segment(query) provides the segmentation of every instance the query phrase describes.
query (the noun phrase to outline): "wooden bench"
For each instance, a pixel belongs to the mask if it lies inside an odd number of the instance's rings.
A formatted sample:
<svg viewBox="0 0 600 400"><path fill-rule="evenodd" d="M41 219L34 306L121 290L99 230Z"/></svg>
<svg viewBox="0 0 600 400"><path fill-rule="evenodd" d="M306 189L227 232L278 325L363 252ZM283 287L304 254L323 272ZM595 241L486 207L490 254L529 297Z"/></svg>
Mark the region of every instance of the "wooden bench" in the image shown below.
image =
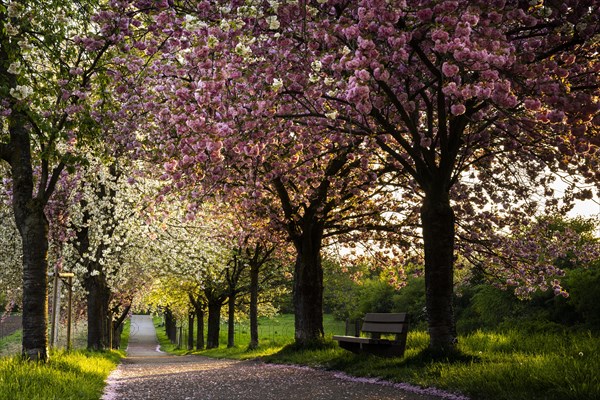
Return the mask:
<svg viewBox="0 0 600 400"><path fill-rule="evenodd" d="M333 336L333 339L339 342L340 347L355 353L368 353L383 357L400 357L404 354L408 329L408 313L367 313L364 318L361 330L363 333L370 334L370 337L360 337L357 331L357 336ZM381 335L394 335L396 339L390 339L382 338Z"/></svg>

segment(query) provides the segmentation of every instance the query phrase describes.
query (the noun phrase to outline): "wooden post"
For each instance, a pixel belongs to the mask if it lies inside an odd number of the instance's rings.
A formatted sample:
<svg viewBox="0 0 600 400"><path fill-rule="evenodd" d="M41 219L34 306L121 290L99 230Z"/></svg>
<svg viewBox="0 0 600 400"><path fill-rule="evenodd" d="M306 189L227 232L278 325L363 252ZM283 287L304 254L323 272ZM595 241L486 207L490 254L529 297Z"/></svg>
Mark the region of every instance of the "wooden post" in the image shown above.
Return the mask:
<svg viewBox="0 0 600 400"><path fill-rule="evenodd" d="M71 334L72 314L72 295L73 289L72 285L73 283L72 279L73 277L72 276L68 276L68 284L69 288L68 295L68 301L67 324L67 350L71 350Z"/></svg>
<svg viewBox="0 0 600 400"><path fill-rule="evenodd" d="M53 276L53 286L52 305L51 326L50 343L50 347L54 347L56 340L56 322L57 316L58 290L58 284L59 278L58 273L57 266L55 266L54 271L51 275Z"/></svg>
<svg viewBox="0 0 600 400"><path fill-rule="evenodd" d="M109 313L108 330L109 328L109 349L112 349L113 347L113 322L112 313L113 312Z"/></svg>

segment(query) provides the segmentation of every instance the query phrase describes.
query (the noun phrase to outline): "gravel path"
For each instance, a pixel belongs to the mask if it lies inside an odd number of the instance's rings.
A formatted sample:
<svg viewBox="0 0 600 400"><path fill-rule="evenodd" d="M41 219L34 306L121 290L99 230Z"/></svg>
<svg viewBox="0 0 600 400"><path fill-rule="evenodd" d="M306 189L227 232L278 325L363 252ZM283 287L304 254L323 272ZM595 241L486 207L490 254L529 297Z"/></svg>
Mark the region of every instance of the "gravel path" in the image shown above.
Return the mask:
<svg viewBox="0 0 600 400"><path fill-rule="evenodd" d="M266 364L256 361L218 360L201 356L171 356L159 351L154 327L150 316L132 316L132 326L127 356L115 371L109 377L103 400L165 399L172 400L232 400L236 399L253 400L341 400L351 399L374 400L433 400L442 398L437 396L407 392L391 384L381 383L374 383L367 379L358 379L330 371L322 371L304 367ZM451 395L445 398L456 398Z"/></svg>

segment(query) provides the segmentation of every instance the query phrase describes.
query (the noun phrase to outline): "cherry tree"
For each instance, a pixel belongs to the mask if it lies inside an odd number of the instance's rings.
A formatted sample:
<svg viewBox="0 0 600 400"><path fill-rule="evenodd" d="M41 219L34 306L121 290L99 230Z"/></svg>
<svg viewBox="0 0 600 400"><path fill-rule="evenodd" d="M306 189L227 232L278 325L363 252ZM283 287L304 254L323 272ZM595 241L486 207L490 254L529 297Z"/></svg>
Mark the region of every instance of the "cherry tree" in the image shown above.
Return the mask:
<svg viewBox="0 0 600 400"><path fill-rule="evenodd" d="M382 211L393 209L396 198L386 186L377 186L376 181L388 172L381 165L381 154L377 149L375 139L348 134L352 126L334 122L336 111L317 115L332 121L329 125L300 122L277 114L285 111L278 103L283 91L282 81L276 77L278 64L271 64L268 42L260 41L255 44L252 36L246 34L245 25L255 20L252 7L230 15L230 8L212 8L202 2L197 9L157 8L143 15L151 33L138 39L132 35L130 47L143 50L153 56L161 43L161 57L154 57L141 84L133 85L122 84L123 104L152 111L141 128L150 141L157 144L160 155L164 160L165 178L173 182L173 191L187 190L190 201L189 213L193 214L197 205L209 194L240 200L242 206L269 220L271 229L288 236L296 251L294 279L294 299L296 314L296 341L306 343L322 337L322 271L320 253L324 240L359 230L364 234L375 228L395 234L394 222L386 221ZM126 64L139 64L139 53L130 51L119 59ZM121 1L122 11L131 16L134 8Z"/></svg>
<svg viewBox="0 0 600 400"><path fill-rule="evenodd" d="M201 218L199 209L197 219L186 219L186 211L177 201L160 203L152 212L152 219L148 225L152 246L147 253L152 255L147 266L156 278L155 291L161 294L165 289L161 286L167 283L170 288L174 284L180 286L176 299L170 297L152 304L168 308L180 318L193 308L196 312L199 324L203 319L203 313L206 306L208 312L207 343L208 348L218 347L220 326L221 310L229 295L226 279L227 264L231 253L226 240L221 233L229 228L227 219L217 219L214 210L209 211L209 207L204 205ZM198 325L199 334L204 327ZM152 298L157 299L155 294Z"/></svg>
<svg viewBox="0 0 600 400"><path fill-rule="evenodd" d="M22 238L23 258L23 356L32 360L47 360L47 261L49 221L46 213L49 202L63 173L77 164L78 146L92 141L97 131L86 110L96 71L102 67L101 61L116 37L103 41L91 38L96 29L91 22L91 14L99 3L91 1L73 3L64 1L41 2L33 1L0 1L0 101L2 131L0 135L0 158L11 167L12 202L15 221ZM84 41L80 40L83 35L91 36Z"/></svg>
<svg viewBox="0 0 600 400"><path fill-rule="evenodd" d="M144 192L152 189L146 187L144 181L128 177L138 168L121 156L115 157L95 157L91 154L88 158L88 165L80 168L77 175L79 179L78 184L72 191L70 202L71 213L69 223L70 234L68 253L65 257L75 266L71 268L78 276L87 295L88 348L97 350L110 347L110 339L118 337L112 331L120 331L121 325L129 310L133 297L145 286L139 281L145 277L142 266L138 266L137 257L138 252L147 245L149 239L143 234L145 227L138 222L142 211L148 204L148 197ZM108 166L103 160L110 159Z"/></svg>

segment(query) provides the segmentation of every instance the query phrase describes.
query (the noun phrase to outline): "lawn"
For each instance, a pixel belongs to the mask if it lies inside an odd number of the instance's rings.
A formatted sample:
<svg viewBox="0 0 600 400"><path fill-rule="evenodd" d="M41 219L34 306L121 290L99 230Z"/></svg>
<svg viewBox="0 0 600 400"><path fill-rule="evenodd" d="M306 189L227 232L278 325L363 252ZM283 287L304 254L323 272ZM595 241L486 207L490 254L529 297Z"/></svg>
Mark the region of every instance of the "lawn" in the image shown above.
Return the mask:
<svg viewBox="0 0 600 400"><path fill-rule="evenodd" d="M521 332L516 330L505 332L476 332L459 338L459 346L462 356L449 360L437 360L429 356L426 351L428 340L427 332L415 331L409 332L406 355L401 358L382 359L373 356L355 355L339 348L335 342L329 340L319 349L297 351L287 346L293 342L293 315L282 315L269 320L262 319L259 326L260 344L258 349L250 351L246 349L249 338L248 330L243 323L236 327L236 348L226 349L226 326L222 327L221 346L217 349L198 351L194 353L221 358L247 359L260 357L267 362L297 364L345 372L354 376L385 379L390 381L408 383L416 387L435 387L449 392L464 394L473 399L508 400L563 399L586 400L600 397L600 353L600 338L586 332L548 333ZM327 338L334 333L343 333L343 323L326 316L324 323ZM178 349L169 343L162 327L156 327L163 349L180 354L190 354L188 350Z"/></svg>

